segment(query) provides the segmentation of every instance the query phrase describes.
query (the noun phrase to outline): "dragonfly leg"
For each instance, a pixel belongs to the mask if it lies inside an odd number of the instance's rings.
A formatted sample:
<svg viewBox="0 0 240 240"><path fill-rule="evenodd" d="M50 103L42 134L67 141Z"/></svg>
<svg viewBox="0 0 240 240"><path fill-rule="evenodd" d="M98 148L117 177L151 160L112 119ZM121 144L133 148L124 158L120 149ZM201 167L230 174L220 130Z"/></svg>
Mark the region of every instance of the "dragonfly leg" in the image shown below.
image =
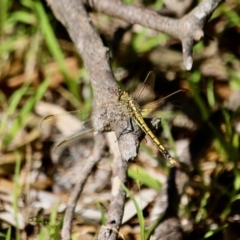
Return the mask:
<svg viewBox="0 0 240 240"><path fill-rule="evenodd" d="M132 121L133 121L131 117L128 121L127 119L127 125L125 129L123 129L123 130L119 135L117 138L117 142L119 140L122 135L132 132L134 128L133 129L133 125Z"/></svg>

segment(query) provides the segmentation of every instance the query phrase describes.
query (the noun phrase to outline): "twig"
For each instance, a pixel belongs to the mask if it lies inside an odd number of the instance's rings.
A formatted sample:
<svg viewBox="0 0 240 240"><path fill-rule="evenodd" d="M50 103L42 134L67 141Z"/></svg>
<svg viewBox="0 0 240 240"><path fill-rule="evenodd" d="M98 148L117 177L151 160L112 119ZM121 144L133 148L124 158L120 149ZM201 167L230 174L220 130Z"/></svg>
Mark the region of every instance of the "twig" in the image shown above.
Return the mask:
<svg viewBox="0 0 240 240"><path fill-rule="evenodd" d="M117 239L118 235L118 231L121 225L121 224L123 213L125 202L126 194L121 186L123 185L121 184L126 184L127 178L127 176L128 162L122 160L120 156L120 154L115 161L115 165L117 168L114 175L113 174L112 183L112 190L111 194L112 194L110 205L108 210L107 225L108 226L102 226L99 232L98 239L99 240L112 240Z"/></svg>
<svg viewBox="0 0 240 240"><path fill-rule="evenodd" d="M96 136L95 141L93 152L89 158L86 162L86 164L82 170L79 175L79 178L76 183L73 190L72 191L68 202L64 219L62 231L62 238L63 240L67 240L71 239L71 230L72 220L74 216L75 207L77 203L79 197L82 191L86 181L88 177L91 173L95 165L101 160L103 153L104 142L103 135L100 135Z"/></svg>
<svg viewBox="0 0 240 240"><path fill-rule="evenodd" d="M111 16L120 18L124 20L133 24L140 24L155 30L167 33L167 34L180 40L182 44L182 47L184 64L187 70L191 70L193 61L192 58L192 51L194 42L201 40L204 36L203 27L214 11L223 0L204 0L194 9L191 12L180 19L173 19L168 17L164 17L159 15L154 11L131 5L126 4L119 0L114 0L110 1L106 0L85 0L89 5L97 11L104 13Z"/></svg>
<svg viewBox="0 0 240 240"><path fill-rule="evenodd" d="M111 195L111 200L110 205L108 211L108 218L107 226L102 226L99 232L98 240L110 240L117 239L118 235L118 231L121 225L124 209L126 195L122 187L123 184L126 185L127 179L128 162L122 161L120 152L119 152L116 135L113 133L108 133L107 135L109 143L110 150L114 157L113 164L112 190Z"/></svg>

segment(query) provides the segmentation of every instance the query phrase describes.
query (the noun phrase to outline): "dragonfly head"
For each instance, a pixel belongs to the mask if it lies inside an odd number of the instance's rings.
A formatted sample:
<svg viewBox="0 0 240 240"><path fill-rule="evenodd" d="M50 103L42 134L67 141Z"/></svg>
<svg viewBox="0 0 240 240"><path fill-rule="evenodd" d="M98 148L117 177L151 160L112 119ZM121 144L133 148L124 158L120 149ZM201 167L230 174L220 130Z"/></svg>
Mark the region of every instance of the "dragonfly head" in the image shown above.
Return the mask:
<svg viewBox="0 0 240 240"><path fill-rule="evenodd" d="M129 94L125 91L121 91L123 90L119 91L118 96L117 97L119 101L124 101L128 100L129 96Z"/></svg>

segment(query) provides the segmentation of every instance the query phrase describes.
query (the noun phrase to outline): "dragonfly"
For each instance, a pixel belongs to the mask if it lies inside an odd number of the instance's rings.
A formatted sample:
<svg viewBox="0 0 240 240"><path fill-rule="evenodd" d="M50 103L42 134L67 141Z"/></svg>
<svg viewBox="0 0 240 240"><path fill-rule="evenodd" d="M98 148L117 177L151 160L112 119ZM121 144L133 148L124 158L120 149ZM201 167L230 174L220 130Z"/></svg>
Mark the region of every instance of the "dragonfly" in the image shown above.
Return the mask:
<svg viewBox="0 0 240 240"><path fill-rule="evenodd" d="M172 157L168 151L159 140L148 126L144 118L153 118L160 117L156 114L159 114L159 108L164 104L166 99L178 93L186 91L185 89L180 89L170 94L163 98L154 101L155 95L153 94L153 90L155 82L155 74L151 71L150 71L144 81L136 91L131 95L126 91L119 88L115 94L117 99L117 107L116 105L113 107L122 109L122 114L114 119L122 118L122 120L132 118L135 122L157 147L167 161L173 166L178 165L178 161ZM94 128L90 120L85 121L84 116L86 116L86 113L80 110L81 111L76 111L47 116L43 119L41 124L42 128L48 128L54 126L56 126L60 123L67 123L69 118L73 116L76 121L80 121L83 125L83 130L73 136L66 139L58 144L54 152L61 152L61 150L70 146L77 140L83 141L88 139L93 136L93 133L98 133L103 132L104 128L98 129ZM104 106L99 107L93 112L97 116L99 108L101 110Z"/></svg>

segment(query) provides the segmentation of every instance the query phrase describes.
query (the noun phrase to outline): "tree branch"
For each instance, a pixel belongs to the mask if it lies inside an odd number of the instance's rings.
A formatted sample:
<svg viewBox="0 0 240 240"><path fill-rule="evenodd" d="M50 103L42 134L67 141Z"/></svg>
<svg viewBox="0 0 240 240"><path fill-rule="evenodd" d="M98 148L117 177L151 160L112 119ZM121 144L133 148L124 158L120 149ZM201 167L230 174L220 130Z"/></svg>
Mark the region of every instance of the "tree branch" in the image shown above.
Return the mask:
<svg viewBox="0 0 240 240"><path fill-rule="evenodd" d="M94 167L101 159L103 155L104 140L102 135L98 135L95 139L95 142L93 152L86 162L86 165L81 169L80 174L78 180L75 185L73 190L72 191L67 205L66 212L64 218L62 232L62 238L63 240L67 240L71 239L71 230L72 220L74 216L74 213L77 202L87 179L91 173Z"/></svg>
<svg viewBox="0 0 240 240"><path fill-rule="evenodd" d="M191 70L193 61L192 58L192 51L193 45L195 41L199 41L204 35L203 28L205 24L210 17L213 12L222 1L223 0L204 0L194 9L191 12L180 19L174 19L167 17L161 16L154 11L131 5L126 4L118 0L114 0L110 1L106 0L85 0L91 7L97 11L111 16L120 18L124 20L133 24L139 24L152 29L159 31L164 32L180 40L182 44L184 64L187 70Z"/></svg>

